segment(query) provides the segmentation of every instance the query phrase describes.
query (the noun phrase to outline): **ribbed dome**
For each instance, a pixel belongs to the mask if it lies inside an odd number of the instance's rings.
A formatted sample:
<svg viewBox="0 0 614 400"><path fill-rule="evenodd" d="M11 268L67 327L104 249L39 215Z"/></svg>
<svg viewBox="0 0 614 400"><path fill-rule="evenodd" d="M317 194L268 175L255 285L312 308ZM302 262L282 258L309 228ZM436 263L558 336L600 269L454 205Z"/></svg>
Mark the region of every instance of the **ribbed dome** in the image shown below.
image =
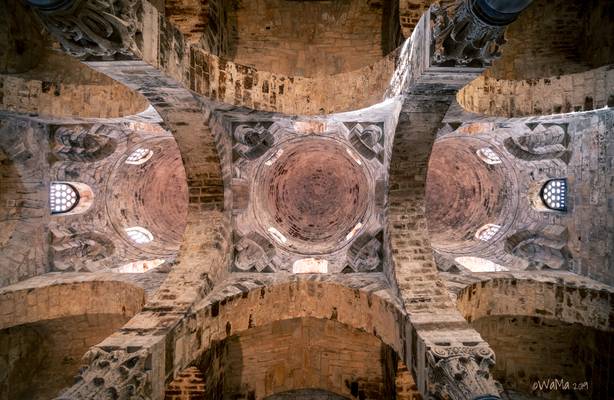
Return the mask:
<svg viewBox="0 0 614 400"><path fill-rule="evenodd" d="M445 138L436 142L433 149L428 168L426 195L426 210L431 241L435 249L462 254L489 244L475 238L476 231L487 224L494 224L502 227L494 237L500 236L510 224L516 213L518 198L517 186L513 167L505 158L503 152L492 148L501 159L501 163L492 165L485 163L477 154L478 150L490 146L488 142L468 136Z"/></svg>
<svg viewBox="0 0 614 400"><path fill-rule="evenodd" d="M187 189L185 173L180 154L173 138L158 138L140 143L127 151L127 155L119 160L108 180L106 195L106 207L114 228L130 245L136 245L126 233L125 229L137 226L144 228L152 233L154 239L150 243L138 245L139 250L160 256L174 252L179 248L185 227L187 212ZM141 165L126 164L126 159L138 149L145 148L153 152L152 157Z"/></svg>
<svg viewBox="0 0 614 400"><path fill-rule="evenodd" d="M279 243L298 253L320 253L332 250L346 244L346 237L363 218L367 211L369 200L369 183L364 166L359 165L357 155L352 156L345 145L335 140L326 138L313 138L283 145L280 157L270 165L263 163L257 173L254 197L256 201L256 216L265 232L272 228L280 232L287 241Z"/></svg>

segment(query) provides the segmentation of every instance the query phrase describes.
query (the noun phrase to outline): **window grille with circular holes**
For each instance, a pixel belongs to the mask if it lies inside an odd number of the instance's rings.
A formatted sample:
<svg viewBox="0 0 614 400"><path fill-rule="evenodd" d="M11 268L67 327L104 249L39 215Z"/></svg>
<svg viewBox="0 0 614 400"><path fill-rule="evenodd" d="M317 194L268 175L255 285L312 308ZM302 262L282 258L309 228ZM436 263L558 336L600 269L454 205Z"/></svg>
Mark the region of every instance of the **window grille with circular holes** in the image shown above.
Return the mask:
<svg viewBox="0 0 614 400"><path fill-rule="evenodd" d="M79 195L77 190L70 184L58 182L52 182L50 186L49 198L50 206L52 214L59 214L68 212L75 208L79 201Z"/></svg>
<svg viewBox="0 0 614 400"><path fill-rule="evenodd" d="M152 150L145 148L138 148L129 155L125 162L128 164L137 165L142 164L149 160L153 154Z"/></svg>
<svg viewBox="0 0 614 400"><path fill-rule="evenodd" d="M543 187L541 191L541 198L546 207L553 210L562 211L567 211L567 183L566 179L554 179L546 182Z"/></svg>
<svg viewBox="0 0 614 400"><path fill-rule="evenodd" d="M493 165L502 163L502 161L500 157L491 149L487 147L477 149L476 153L481 160L488 164Z"/></svg>
<svg viewBox="0 0 614 400"><path fill-rule="evenodd" d="M125 229L127 235L134 243L139 244L146 244L153 241L153 234L146 229L141 227L132 227Z"/></svg>
<svg viewBox="0 0 614 400"><path fill-rule="evenodd" d="M477 231L475 235L476 239L483 241L490 241L497 233L500 229L501 228L499 225L491 224L486 224Z"/></svg>

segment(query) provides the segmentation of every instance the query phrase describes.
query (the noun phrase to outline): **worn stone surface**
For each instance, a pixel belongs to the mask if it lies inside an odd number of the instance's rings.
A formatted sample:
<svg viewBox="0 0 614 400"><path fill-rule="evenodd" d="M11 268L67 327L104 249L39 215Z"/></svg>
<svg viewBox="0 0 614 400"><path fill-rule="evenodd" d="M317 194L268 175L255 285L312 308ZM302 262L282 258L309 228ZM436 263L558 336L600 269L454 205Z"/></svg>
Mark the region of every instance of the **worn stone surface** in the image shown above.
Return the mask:
<svg viewBox="0 0 614 400"><path fill-rule="evenodd" d="M109 118L120 117L140 113L149 106L144 97L107 77L91 69L69 56L53 51L48 51L39 55L40 61L35 68L21 74L6 74L0 75L0 109L13 112L25 113L59 117L78 117Z"/></svg>
<svg viewBox="0 0 614 400"><path fill-rule="evenodd" d="M609 398L614 392L612 381L612 363L611 350L614 340L613 334L576 325L572 325L544 317L502 316L490 316L473 321L472 326L481 333L497 354L497 363L493 371L494 376L505 388L534 395L540 398L563 398L572 394L579 399ZM564 382L570 382L568 390L565 386L552 390L544 384L561 376ZM541 381L544 387L540 389L536 384Z"/></svg>
<svg viewBox="0 0 614 400"><path fill-rule="evenodd" d="M394 352L369 333L353 330L334 320L305 318L278 321L233 335L211 347L202 357L200 367L205 377L205 398L215 398L225 396L267 398L271 395L304 388L319 388L345 397L370 399L391 398L395 397L394 377L396 373L397 357Z"/></svg>
<svg viewBox="0 0 614 400"><path fill-rule="evenodd" d="M545 115L583 111L588 111L614 105L614 70L611 65L582 72L537 79L526 79L512 80L498 79L488 76L482 76L473 81L462 89L457 96L458 101L467 111L494 116L511 117L516 117L536 115Z"/></svg>
<svg viewBox="0 0 614 400"><path fill-rule="evenodd" d="M81 364L81 358L88 348L102 340L125 323L130 315L89 313L80 315L51 319L42 319L36 322L0 330L0 363L3 367L3 373L9 376L1 382L0 397L8 399L24 399L41 400L55 397L62 389L72 384Z"/></svg>
<svg viewBox="0 0 614 400"><path fill-rule="evenodd" d="M24 171L37 171L36 182L81 177L98 192L81 197L92 213L65 214L62 227L46 211L31 232L43 232L50 249L32 264L24 256L21 273L7 268L8 283L47 272L51 266L81 271L34 277L2 289L8 324L38 323L47 316L70 317L90 309L100 313L134 315L126 324L89 350L77 382L60 398L178 399L204 395L224 398L230 392L246 398L302 396L370 398L436 398L461 399L499 395L491 370L498 355L476 328L494 332L510 311L529 319L544 316L605 330L611 325L610 287L585 276L609 282L609 153L610 109L578 114L509 119L465 113L453 99L460 88L484 72L481 68L433 66L434 14L429 11L413 25L412 37L394 52L397 10L394 2L369 1L361 4L314 2L148 2L80 3L72 12L43 22L69 52L86 59L89 67L108 76L147 99L152 106L146 113L105 119L8 116L0 162L11 178L16 153ZM551 38L532 37L569 22L569 30L584 25L572 15L599 21L608 11L599 3L587 12L574 5L562 7L532 31L536 13L518 19L522 31L533 32L526 43L510 36L512 57L493 70L514 70L513 80L550 76L547 58L536 57L533 70L528 56ZM268 269L273 253L267 241L301 238L301 272L323 268L316 252L333 247L345 253L349 269L340 264L333 272L372 271L368 273L290 273L289 259L278 262L278 273ZM469 226L445 228L455 220L438 211L434 225L427 220L428 158L436 165L435 193L449 189L446 179L459 180L445 196L474 199L457 212ZM117 280L86 270L104 269L149 249L149 255L166 257L164 283L145 275ZM501 279L470 273L449 251L432 254L431 237L446 249L446 239L476 245L467 256L500 262L511 271ZM539 197L544 182L567 176L571 201L566 213L550 212ZM241 213L258 197L276 232L236 232ZM137 137L162 155L157 163L169 167L156 173L144 162L129 170L116 168L139 143ZM120 228L138 222L152 226L154 241L132 254ZM565 73L579 72L576 61L593 69L605 64L606 52L593 51L595 57L578 57L560 66ZM74 302L66 301L66 308L48 306L44 294L57 287L74 289ZM492 234L493 246L470 239L492 219L506 229ZM260 180L245 167L265 156L276 178ZM83 37L75 16L108 10ZM508 385L508 392L527 386L527 377L513 374L533 368L530 357L525 367L509 369L519 386ZM384 231L364 238L365 215L374 215ZM8 197L7 214L28 213L30 204ZM10 244L19 225L7 219L0 242ZM568 43L545 43L567 57ZM548 320L539 336L559 335ZM314 62L313 48L336 62ZM25 247L11 249L10 267L19 253L31 255ZM584 96L603 83L573 88ZM472 102L483 107L490 93L481 92ZM466 173L449 171L471 157ZM270 56L282 54L280 72L276 72ZM286 137L297 141L296 148L284 147L277 147ZM606 36L606 29L594 27L588 37ZM510 109L502 98L488 110ZM33 197L45 203L45 183ZM496 155L476 151L484 141ZM336 148L326 141L336 136L345 144ZM498 320L478 325L490 311ZM408 2L402 2L398 14L408 16ZM85 302L78 299L87 292L98 294ZM517 273L547 278L522 280ZM147 188L158 186L171 190L151 193ZM439 223L439 238L427 229ZM308 29L314 38L293 36ZM366 212L361 189L369 191ZM487 189L474 196L461 196L481 188ZM445 208L446 197L431 204ZM518 333L533 328L517 323ZM287 20L299 10L303 19ZM328 9L326 16L307 11ZM328 47L337 41L339 52ZM522 109L538 111L534 104Z"/></svg>

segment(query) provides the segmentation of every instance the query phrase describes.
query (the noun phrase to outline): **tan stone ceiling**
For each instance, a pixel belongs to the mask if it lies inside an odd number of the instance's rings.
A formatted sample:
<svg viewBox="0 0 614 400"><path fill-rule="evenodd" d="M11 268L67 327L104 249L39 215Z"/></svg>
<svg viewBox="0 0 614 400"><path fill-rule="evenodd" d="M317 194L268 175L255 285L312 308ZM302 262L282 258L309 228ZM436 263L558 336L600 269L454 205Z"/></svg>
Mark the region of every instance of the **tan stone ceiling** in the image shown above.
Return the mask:
<svg viewBox="0 0 614 400"><path fill-rule="evenodd" d="M350 71L372 64L382 58L382 33L384 1L351 1L345 0L329 2L312 1L258 0L241 1L238 7L230 13L230 19L236 20L237 37L233 60L241 64L254 65L257 69L294 76L302 76L309 77L334 74Z"/></svg>

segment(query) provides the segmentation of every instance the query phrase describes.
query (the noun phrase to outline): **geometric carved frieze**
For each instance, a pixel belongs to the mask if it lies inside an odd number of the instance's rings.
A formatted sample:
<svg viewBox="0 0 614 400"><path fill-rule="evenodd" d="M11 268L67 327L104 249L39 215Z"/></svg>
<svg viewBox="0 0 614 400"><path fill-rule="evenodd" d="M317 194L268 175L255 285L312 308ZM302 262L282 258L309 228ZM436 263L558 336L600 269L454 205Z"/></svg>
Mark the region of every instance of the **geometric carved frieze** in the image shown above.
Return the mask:
<svg viewBox="0 0 614 400"><path fill-rule="evenodd" d="M67 1L50 1L46 3L38 1L26 1L35 10L36 14L55 39L59 41L66 52L76 57L95 56L111 57L119 54L126 56L140 58L140 51L137 44L137 2L132 0L71 0Z"/></svg>
<svg viewBox="0 0 614 400"><path fill-rule="evenodd" d="M242 237L235 237L234 260L233 265L236 270L243 272L274 272L275 268L272 262L275 252L275 247L270 240L256 232L252 232Z"/></svg>
<svg viewBox="0 0 614 400"><path fill-rule="evenodd" d="M374 272L382 270L382 258L383 232L382 230L375 235L365 232L356 239L348 249L348 266L345 268L351 268L352 272Z"/></svg>
<svg viewBox="0 0 614 400"><path fill-rule="evenodd" d="M99 161L112 154L115 150L119 141L124 138L125 134L115 126L98 124L80 124L74 125L50 126L50 130L53 137L53 146L52 151L59 159L82 162L88 162Z"/></svg>
<svg viewBox="0 0 614 400"><path fill-rule="evenodd" d="M384 164L384 123L377 121L368 123L282 119L284 120L232 121L230 125L232 141L232 202L235 254L232 270L256 272L292 271L299 272L369 272L382 270L382 253L386 171Z"/></svg>
<svg viewBox="0 0 614 400"><path fill-rule="evenodd" d="M270 122L268 123L244 124L239 125L234 129L233 136L234 141L233 150L234 158L242 157L251 160L258 158L274 145L274 137L268 129L271 124Z"/></svg>
<svg viewBox="0 0 614 400"><path fill-rule="evenodd" d="M350 130L349 140L358 153L369 160L376 158L383 164L384 150L384 146L383 123L347 123L345 124Z"/></svg>

